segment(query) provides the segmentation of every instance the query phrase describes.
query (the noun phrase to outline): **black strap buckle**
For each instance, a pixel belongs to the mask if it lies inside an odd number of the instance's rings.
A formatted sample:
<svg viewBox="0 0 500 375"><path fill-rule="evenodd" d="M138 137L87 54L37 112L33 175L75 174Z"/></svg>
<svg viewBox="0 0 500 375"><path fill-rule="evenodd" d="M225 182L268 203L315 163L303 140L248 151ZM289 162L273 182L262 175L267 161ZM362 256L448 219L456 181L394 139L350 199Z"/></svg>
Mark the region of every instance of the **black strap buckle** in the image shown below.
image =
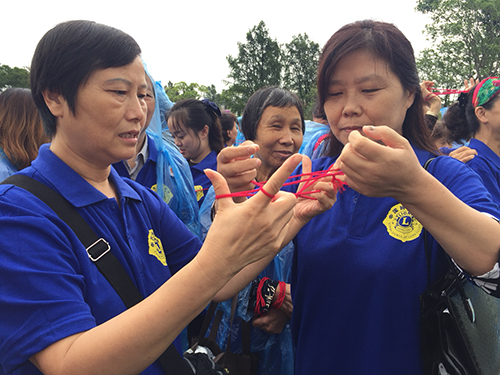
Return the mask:
<svg viewBox="0 0 500 375"><path fill-rule="evenodd" d="M103 256L110 251L110 246L108 242L102 238L100 238L86 249L88 255L91 260L91 261L95 262L97 261Z"/></svg>

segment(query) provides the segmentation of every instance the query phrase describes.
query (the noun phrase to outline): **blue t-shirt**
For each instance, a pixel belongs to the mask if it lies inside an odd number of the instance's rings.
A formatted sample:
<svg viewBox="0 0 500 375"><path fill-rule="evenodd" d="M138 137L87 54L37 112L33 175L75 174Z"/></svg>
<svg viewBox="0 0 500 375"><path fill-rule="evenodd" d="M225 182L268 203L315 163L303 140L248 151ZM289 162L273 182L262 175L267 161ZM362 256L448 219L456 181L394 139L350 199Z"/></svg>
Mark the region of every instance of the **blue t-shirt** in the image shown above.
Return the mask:
<svg viewBox="0 0 500 375"><path fill-rule="evenodd" d="M477 155L466 164L479 175L488 191L492 195L493 201L500 206L500 157L485 144L477 139L470 139L469 148L477 150Z"/></svg>
<svg viewBox="0 0 500 375"><path fill-rule="evenodd" d="M18 171L18 170L12 163L8 158L2 148L0 148L0 182L4 180L10 176Z"/></svg>
<svg viewBox="0 0 500 375"><path fill-rule="evenodd" d="M208 168L213 170L217 170L217 155L215 151L211 151L202 161L196 164L190 165L191 172L193 177L194 187L199 207L201 207L206 194L208 190L212 184L208 177L205 175L204 170Z"/></svg>
<svg viewBox="0 0 500 375"><path fill-rule="evenodd" d="M296 352L295 374L354 374L358 375L389 374L422 375L420 351L420 315L419 296L427 286L427 273L422 226L402 205L392 198L369 198L348 187L338 198L332 209L312 219L298 234L294 240L296 247L292 272L292 298L294 303L292 330ZM499 217L498 208L491 200L478 175L464 164L450 157L440 156L431 163L428 170L459 198L479 211ZM433 281L446 270L446 256L433 239L431 269ZM313 162L313 170L324 170L333 164L335 158L321 158ZM429 153L419 150L415 151L422 165L429 157Z"/></svg>
<svg viewBox="0 0 500 375"><path fill-rule="evenodd" d="M72 230L46 205L25 190L11 185L0 185L0 297L0 374L10 373L17 368L16 374L41 374L29 361L30 357L55 342L76 333L91 329L123 312L126 308L117 293L89 259L85 249ZM201 246L199 239L193 235L162 200L152 191L130 180L120 178L112 167L110 176L120 200L120 206L93 187L54 154L45 144L33 164L21 172L42 182L56 190L72 203L97 234L109 242L112 251L136 284L142 295L147 297L193 258ZM142 374L162 374L164 370L156 363L146 369Z"/></svg>

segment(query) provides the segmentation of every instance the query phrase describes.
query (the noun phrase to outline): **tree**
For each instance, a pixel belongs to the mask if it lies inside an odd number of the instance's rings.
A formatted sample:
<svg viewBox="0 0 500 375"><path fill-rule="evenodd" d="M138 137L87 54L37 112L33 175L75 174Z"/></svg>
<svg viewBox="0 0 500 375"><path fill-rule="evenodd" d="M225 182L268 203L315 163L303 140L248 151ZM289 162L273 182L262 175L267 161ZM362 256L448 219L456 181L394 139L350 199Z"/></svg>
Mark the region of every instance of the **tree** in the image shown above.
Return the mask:
<svg viewBox="0 0 500 375"><path fill-rule="evenodd" d="M285 87L290 90L295 92L304 103L304 112L307 118L311 112L316 98L316 82L318 62L319 62L320 50L319 44L309 40L308 34L299 34L298 36L294 36L291 42L285 45L284 55L283 53L284 77L283 81Z"/></svg>
<svg viewBox="0 0 500 375"><path fill-rule="evenodd" d="M220 105L220 95L217 91L216 87L213 84L209 86L200 85L199 90L201 98L210 100L218 105Z"/></svg>
<svg viewBox="0 0 500 375"><path fill-rule="evenodd" d="M29 72L28 68L20 68L16 67L12 68L7 65L0 65L0 90L11 87L30 88Z"/></svg>
<svg viewBox="0 0 500 375"><path fill-rule="evenodd" d="M229 77L233 82L225 82L230 86L225 96L229 93L233 94L231 109L234 113L241 113L248 98L257 90L262 87L270 85L279 85L281 81L281 72L282 68L281 57L281 48L277 41L270 38L269 33L263 20L246 34L247 43L242 43L238 42L238 48L239 52L236 58L229 55L227 59L230 69Z"/></svg>
<svg viewBox="0 0 500 375"><path fill-rule="evenodd" d="M425 14L430 14L432 23L427 25L425 31L434 47L423 50L417 60L417 64L423 78L435 80L440 86L445 84L447 88L459 88L463 86L463 80L470 77L481 79L490 76L498 76L500 72L500 3L495 0L418 0L416 9Z"/></svg>
<svg viewBox="0 0 500 375"><path fill-rule="evenodd" d="M164 86L165 91L169 98L174 103L183 99L191 98L198 99L200 98L200 91L199 93L200 86L196 83L190 83L189 85L183 81L173 84L170 80L165 87Z"/></svg>

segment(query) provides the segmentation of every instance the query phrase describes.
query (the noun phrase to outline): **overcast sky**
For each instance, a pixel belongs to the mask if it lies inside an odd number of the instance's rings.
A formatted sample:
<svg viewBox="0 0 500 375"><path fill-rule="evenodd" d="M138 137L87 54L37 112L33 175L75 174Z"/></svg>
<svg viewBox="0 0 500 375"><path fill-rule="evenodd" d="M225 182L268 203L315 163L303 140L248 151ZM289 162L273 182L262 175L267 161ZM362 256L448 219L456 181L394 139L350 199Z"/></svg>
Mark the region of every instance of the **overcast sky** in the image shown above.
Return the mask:
<svg viewBox="0 0 500 375"><path fill-rule="evenodd" d="M227 55L238 56L237 42L246 43L246 33L263 19L271 37L282 44L290 42L295 35L306 33L311 40L322 46L335 31L346 23L362 19L380 20L393 23L398 26L412 43L416 53L429 45L422 31L429 20L428 16L415 11L416 0L363 0L359 1L331 0L254 0L250 1L228 0L201 1L197 0L178 0L121 1L99 0L78 1L44 0L9 0L2 3L2 31L0 35L0 64L20 67L29 66L36 45L45 32L60 22L75 19L88 19L118 28L130 34L141 45L142 56L155 80L160 80L164 85L169 81L215 85L219 92L225 87L223 80L227 78L229 67L226 59Z"/></svg>

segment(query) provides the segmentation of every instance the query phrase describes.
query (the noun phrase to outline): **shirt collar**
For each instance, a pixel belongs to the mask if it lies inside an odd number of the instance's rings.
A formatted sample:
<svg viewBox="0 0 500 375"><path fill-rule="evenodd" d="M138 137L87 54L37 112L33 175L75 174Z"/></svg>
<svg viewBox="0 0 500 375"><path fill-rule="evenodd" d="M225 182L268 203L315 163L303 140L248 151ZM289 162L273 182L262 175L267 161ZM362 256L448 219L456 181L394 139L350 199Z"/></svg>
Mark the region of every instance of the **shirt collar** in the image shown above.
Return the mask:
<svg viewBox="0 0 500 375"><path fill-rule="evenodd" d="M32 162L32 167L42 178L43 182L57 191L71 203L76 207L81 207L93 204L108 199L105 195L96 189L52 152L49 148L50 144L46 144L41 146L38 157ZM125 198L140 200L138 193L122 179L114 169L110 167L110 180L114 183L117 193L121 200Z"/></svg>
<svg viewBox="0 0 500 375"><path fill-rule="evenodd" d="M500 167L500 157L484 143L478 139L472 138L470 141L469 146L472 148L476 149L480 155L486 158L496 165L499 169Z"/></svg>

